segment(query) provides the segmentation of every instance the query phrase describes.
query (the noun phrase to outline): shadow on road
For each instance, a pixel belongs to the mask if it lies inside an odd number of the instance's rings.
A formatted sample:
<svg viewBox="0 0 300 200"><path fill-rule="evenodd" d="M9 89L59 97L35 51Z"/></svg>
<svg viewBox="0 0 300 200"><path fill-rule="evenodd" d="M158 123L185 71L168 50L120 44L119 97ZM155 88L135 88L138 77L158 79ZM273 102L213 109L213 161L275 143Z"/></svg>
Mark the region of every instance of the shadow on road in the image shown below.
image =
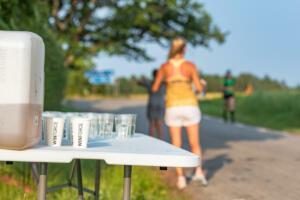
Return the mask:
<svg viewBox="0 0 300 200"><path fill-rule="evenodd" d="M223 167L225 163L231 163L234 161L230 158L229 158L227 154L221 154L212 159L204 160L203 165L203 169L208 172L207 173L206 176L207 180L210 180L214 175L217 171Z"/></svg>

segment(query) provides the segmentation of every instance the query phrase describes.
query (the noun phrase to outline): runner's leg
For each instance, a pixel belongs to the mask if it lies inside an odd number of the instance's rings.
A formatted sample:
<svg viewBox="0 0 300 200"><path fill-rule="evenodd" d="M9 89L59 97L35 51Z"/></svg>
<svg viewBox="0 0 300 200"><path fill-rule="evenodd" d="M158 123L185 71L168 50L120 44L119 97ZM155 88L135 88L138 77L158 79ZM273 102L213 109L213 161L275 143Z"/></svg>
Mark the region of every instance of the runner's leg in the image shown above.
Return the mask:
<svg viewBox="0 0 300 200"><path fill-rule="evenodd" d="M150 124L149 131L149 135L153 137L155 137L155 121L153 120L149 120Z"/></svg>
<svg viewBox="0 0 300 200"><path fill-rule="evenodd" d="M228 99L229 103L229 107L231 116L231 121L234 122L235 120L235 99L233 96Z"/></svg>
<svg viewBox="0 0 300 200"><path fill-rule="evenodd" d="M157 133L158 133L158 138L162 140L163 138L163 124L161 119L157 120L155 120Z"/></svg>
<svg viewBox="0 0 300 200"><path fill-rule="evenodd" d="M169 127L171 137L171 141L174 146L176 146L180 148L182 144L181 135L181 127ZM183 175L183 169L181 168L176 168L176 170L178 177L184 176Z"/></svg>
<svg viewBox="0 0 300 200"><path fill-rule="evenodd" d="M202 170L202 152L200 144L199 135L199 123L192 125L186 127L187 133L188 134L188 138L192 152L198 155L199 155L200 159L200 166L196 168L196 173L199 172L197 173L201 172L204 176L204 174Z"/></svg>
<svg viewBox="0 0 300 200"><path fill-rule="evenodd" d="M228 105L228 98L225 98L224 96L224 106L223 117L224 121L227 121L227 117Z"/></svg>

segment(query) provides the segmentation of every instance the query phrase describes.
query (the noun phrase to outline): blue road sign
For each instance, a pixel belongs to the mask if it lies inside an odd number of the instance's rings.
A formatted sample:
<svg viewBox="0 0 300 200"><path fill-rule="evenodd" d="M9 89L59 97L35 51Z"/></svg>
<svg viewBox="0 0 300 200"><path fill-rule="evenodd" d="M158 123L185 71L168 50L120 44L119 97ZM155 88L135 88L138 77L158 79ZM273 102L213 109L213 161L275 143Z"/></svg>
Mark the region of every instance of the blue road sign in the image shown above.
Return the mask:
<svg viewBox="0 0 300 200"><path fill-rule="evenodd" d="M102 84L112 84L113 82L111 78L109 77L92 77L90 78L89 79L89 83L93 85Z"/></svg>
<svg viewBox="0 0 300 200"><path fill-rule="evenodd" d="M106 77L111 76L115 73L114 72L113 70L90 70L91 71L86 71L84 74L84 76L88 78L93 77L100 77L104 76Z"/></svg>
<svg viewBox="0 0 300 200"><path fill-rule="evenodd" d="M100 84L111 84L113 83L113 79L114 71L112 70L90 70L85 72L84 75L87 78L89 78L89 83L93 85Z"/></svg>

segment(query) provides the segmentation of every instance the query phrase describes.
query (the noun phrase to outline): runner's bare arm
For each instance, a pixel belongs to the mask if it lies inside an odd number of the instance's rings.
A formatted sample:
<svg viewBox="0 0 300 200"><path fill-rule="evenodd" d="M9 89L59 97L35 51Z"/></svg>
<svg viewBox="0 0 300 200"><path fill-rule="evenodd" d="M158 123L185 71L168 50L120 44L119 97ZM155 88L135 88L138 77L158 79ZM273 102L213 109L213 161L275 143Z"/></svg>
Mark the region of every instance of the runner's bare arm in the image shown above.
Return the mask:
<svg viewBox="0 0 300 200"><path fill-rule="evenodd" d="M161 66L157 73L157 75L155 79L154 83L152 87L152 91L155 92L157 92L159 89L162 82L164 78L164 71L163 66Z"/></svg>
<svg viewBox="0 0 300 200"><path fill-rule="evenodd" d="M191 66L191 71L192 79L196 88L197 92L199 92L203 91L203 87L200 81L200 78L198 74L198 71L195 65Z"/></svg>

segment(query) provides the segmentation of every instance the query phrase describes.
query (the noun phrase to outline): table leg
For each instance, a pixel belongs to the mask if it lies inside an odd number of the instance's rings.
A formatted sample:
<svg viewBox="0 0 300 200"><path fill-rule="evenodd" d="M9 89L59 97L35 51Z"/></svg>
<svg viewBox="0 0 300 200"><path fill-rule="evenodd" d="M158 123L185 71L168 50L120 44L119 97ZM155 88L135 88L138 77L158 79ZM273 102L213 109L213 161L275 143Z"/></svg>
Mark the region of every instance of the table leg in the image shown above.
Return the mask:
<svg viewBox="0 0 300 200"><path fill-rule="evenodd" d="M46 200L47 181L47 169L48 163L41 163L41 170L39 178L38 193L38 200Z"/></svg>
<svg viewBox="0 0 300 200"><path fill-rule="evenodd" d="M39 177L38 169L37 168L37 164L35 163L31 163L29 164L33 174L33 177L35 185L38 185Z"/></svg>
<svg viewBox="0 0 300 200"><path fill-rule="evenodd" d="M74 171L76 166L77 160L73 161L71 169L69 176L69 184L71 185L72 184L73 174L74 176Z"/></svg>
<svg viewBox="0 0 300 200"><path fill-rule="evenodd" d="M95 200L99 200L100 194L100 190L99 192L100 187L100 183L101 169L101 160L96 160L96 170L95 185Z"/></svg>
<svg viewBox="0 0 300 200"><path fill-rule="evenodd" d="M84 199L83 192L82 176L81 171L81 161L79 160L77 160L77 173L78 189L78 198L79 200L83 200Z"/></svg>
<svg viewBox="0 0 300 200"><path fill-rule="evenodd" d="M131 184L131 178L132 166L125 165L124 168L124 177L123 194L123 200L130 200Z"/></svg>

